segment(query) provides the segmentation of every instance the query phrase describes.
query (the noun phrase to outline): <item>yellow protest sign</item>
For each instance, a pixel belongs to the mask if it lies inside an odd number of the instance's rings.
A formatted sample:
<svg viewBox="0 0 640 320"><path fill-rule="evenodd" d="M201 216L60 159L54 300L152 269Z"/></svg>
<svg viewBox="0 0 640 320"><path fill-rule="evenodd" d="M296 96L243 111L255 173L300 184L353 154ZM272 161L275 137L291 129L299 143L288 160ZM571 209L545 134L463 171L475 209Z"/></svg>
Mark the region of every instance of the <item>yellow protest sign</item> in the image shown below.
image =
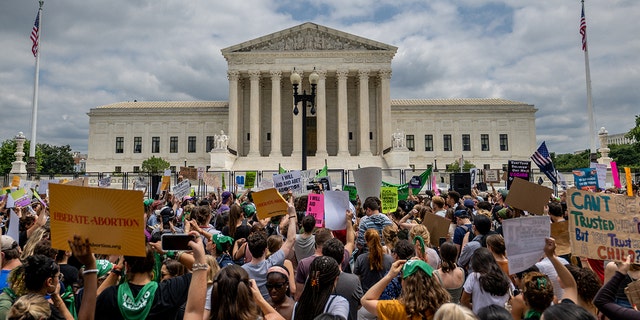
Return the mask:
<svg viewBox="0 0 640 320"><path fill-rule="evenodd" d="M572 253L577 256L603 260L625 261L627 255L631 255L633 263L640 263L640 216L640 197L629 197L625 195L598 193L571 188L567 192L567 202L569 214L569 229Z"/></svg>
<svg viewBox="0 0 640 320"><path fill-rule="evenodd" d="M14 175L12 179L11 186L12 187L18 187L20 186L20 182L21 180L20 176L18 176Z"/></svg>
<svg viewBox="0 0 640 320"><path fill-rule="evenodd" d="M627 193L628 196L632 197L634 196L633 192L632 179L631 172L629 167L624 167L626 181Z"/></svg>
<svg viewBox="0 0 640 320"><path fill-rule="evenodd" d="M259 219L263 219L281 215L287 215L288 203L282 196L275 188L270 188L262 191L252 193L252 195L256 209Z"/></svg>
<svg viewBox="0 0 640 320"><path fill-rule="evenodd" d="M398 206L398 187L380 187L380 198L382 205L381 211L384 213L389 213L396 210Z"/></svg>
<svg viewBox="0 0 640 320"><path fill-rule="evenodd" d="M170 186L171 177L169 176L163 176L162 179L161 185L160 189L161 191L168 190Z"/></svg>
<svg viewBox="0 0 640 320"><path fill-rule="evenodd" d="M67 241L72 238L74 234L89 238L93 253L135 256L145 256L144 221L143 192L134 190L123 190L51 184L49 187L51 235L51 246L56 249L69 250Z"/></svg>

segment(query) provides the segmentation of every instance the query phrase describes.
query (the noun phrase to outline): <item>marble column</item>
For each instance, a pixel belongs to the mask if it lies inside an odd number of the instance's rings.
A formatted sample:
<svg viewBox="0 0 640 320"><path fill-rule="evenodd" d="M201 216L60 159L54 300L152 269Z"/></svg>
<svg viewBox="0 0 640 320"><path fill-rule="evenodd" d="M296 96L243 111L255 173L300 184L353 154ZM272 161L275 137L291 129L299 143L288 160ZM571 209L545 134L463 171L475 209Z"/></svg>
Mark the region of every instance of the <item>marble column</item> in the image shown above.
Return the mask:
<svg viewBox="0 0 640 320"><path fill-rule="evenodd" d="M369 115L369 70L360 70L359 73L359 142L360 147L358 156L372 156L371 152L369 134L370 130Z"/></svg>
<svg viewBox="0 0 640 320"><path fill-rule="evenodd" d="M277 70L270 71L272 87L271 112L271 147L270 156L278 157L282 157L281 144L281 132L282 130L281 125L282 121L281 118L282 114L281 109L281 79L282 71Z"/></svg>
<svg viewBox="0 0 640 320"><path fill-rule="evenodd" d="M347 91L347 80L349 71L346 69L339 69L336 73L338 84L338 151L337 155L343 157L350 156L348 145L348 114Z"/></svg>
<svg viewBox="0 0 640 320"><path fill-rule="evenodd" d="M259 96L260 85L259 87L261 73L257 70L249 70L250 84L250 142L249 140L250 147L248 156L259 157L260 155L260 120L261 122Z"/></svg>
<svg viewBox="0 0 640 320"><path fill-rule="evenodd" d="M319 76L317 87L316 103L317 131L317 144L316 157L322 158L326 158L328 155L326 144L327 138L327 121L326 98L326 70L317 70L316 72Z"/></svg>
<svg viewBox="0 0 640 320"><path fill-rule="evenodd" d="M382 120L379 126L380 130L379 140L381 146L380 153L386 149L391 147L391 136L392 132L391 127L391 108L390 89L391 69L383 69L379 71L380 85L380 102L381 116Z"/></svg>
<svg viewBox="0 0 640 320"><path fill-rule="evenodd" d="M228 135L230 138L228 142L228 147L233 150L240 152L239 147L239 142L240 140L238 128L239 128L238 107L238 89L239 71L228 71L227 74L229 82L229 107L228 111L229 117Z"/></svg>

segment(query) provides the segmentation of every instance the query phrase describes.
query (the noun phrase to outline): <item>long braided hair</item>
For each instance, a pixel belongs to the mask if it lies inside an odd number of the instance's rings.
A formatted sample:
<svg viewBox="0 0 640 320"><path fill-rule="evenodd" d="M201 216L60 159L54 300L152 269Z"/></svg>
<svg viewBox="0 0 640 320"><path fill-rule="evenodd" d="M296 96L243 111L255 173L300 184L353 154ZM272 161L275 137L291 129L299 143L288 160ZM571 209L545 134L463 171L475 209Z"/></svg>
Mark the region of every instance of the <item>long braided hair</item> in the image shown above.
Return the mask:
<svg viewBox="0 0 640 320"><path fill-rule="evenodd" d="M339 276L340 272L339 264L334 258L326 256L322 256L314 259L310 267L310 272L305 284L304 289L295 308L295 320L312 320L318 315L322 314L329 297L333 291L336 278Z"/></svg>

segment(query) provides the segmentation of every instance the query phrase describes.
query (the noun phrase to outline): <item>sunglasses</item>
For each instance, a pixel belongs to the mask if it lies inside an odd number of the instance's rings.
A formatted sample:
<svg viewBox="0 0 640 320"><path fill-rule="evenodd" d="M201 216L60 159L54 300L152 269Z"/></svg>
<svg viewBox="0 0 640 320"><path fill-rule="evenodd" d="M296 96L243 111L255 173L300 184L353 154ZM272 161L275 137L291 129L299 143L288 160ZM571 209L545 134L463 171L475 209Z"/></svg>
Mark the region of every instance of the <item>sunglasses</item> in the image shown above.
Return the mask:
<svg viewBox="0 0 640 320"><path fill-rule="evenodd" d="M283 282L281 283L268 283L265 285L267 289L280 289L286 285L287 284Z"/></svg>

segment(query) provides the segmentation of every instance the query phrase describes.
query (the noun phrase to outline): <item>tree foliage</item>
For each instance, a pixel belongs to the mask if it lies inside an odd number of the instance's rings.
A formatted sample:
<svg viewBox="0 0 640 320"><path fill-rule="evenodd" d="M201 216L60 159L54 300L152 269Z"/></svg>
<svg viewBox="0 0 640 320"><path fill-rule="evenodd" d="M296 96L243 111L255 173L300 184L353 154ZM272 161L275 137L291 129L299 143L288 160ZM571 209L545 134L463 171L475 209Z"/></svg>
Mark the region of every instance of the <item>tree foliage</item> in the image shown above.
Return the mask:
<svg viewBox="0 0 640 320"><path fill-rule="evenodd" d="M74 171L74 165L73 157L70 145L58 146L46 144L37 144L36 149L36 171L39 173L51 174L62 173L69 173ZM8 139L3 141L0 147L0 172L6 174L10 172L12 168L12 162L16 161L15 153L16 151L16 143L14 139ZM24 151L25 155L23 161L27 162L29 157L30 141L26 140L24 146Z"/></svg>
<svg viewBox="0 0 640 320"><path fill-rule="evenodd" d="M460 172L460 167L458 162L454 161L453 163L449 164L446 165L446 171L449 172ZM476 166L472 163L470 161L464 160L462 171L464 172L468 172L471 168L475 168Z"/></svg>
<svg viewBox="0 0 640 320"><path fill-rule="evenodd" d="M155 173L161 172L166 169L170 168L170 163L159 157L152 156L152 157L147 159L142 162L141 169L142 172Z"/></svg>
<svg viewBox="0 0 640 320"><path fill-rule="evenodd" d="M626 137L629 139L635 139L636 144L640 143L640 116L636 114L635 118L635 122L636 126L629 131L625 136Z"/></svg>
<svg viewBox="0 0 640 320"><path fill-rule="evenodd" d="M552 153L551 157L556 170L563 172L567 172L579 168L589 168L589 159L590 151L588 149L578 153L558 154Z"/></svg>

